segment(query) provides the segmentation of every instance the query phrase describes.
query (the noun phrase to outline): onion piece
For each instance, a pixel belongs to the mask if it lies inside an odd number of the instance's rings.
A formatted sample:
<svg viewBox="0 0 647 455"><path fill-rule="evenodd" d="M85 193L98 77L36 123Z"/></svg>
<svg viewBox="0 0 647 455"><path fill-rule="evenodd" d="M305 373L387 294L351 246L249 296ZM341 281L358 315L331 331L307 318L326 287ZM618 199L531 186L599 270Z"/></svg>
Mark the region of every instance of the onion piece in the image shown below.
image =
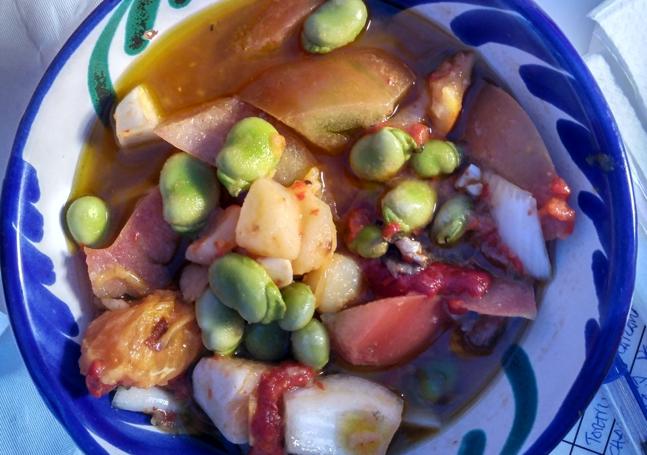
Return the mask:
<svg viewBox="0 0 647 455"><path fill-rule="evenodd" d="M484 180L488 186L488 198L491 208L491 214L496 223L499 234L503 242L519 259L530 276L542 280L549 279L551 268L538 214L536 201L532 194L522 189L501 177L487 171L484 176Z"/></svg>
<svg viewBox="0 0 647 455"><path fill-rule="evenodd" d="M312 454L346 454L369 453L373 455L384 455L393 436L400 424L403 408L403 400L383 386L362 378L344 375L330 375L322 378L310 387L287 392L284 397L285 413L285 437L286 451L291 454L299 455Z"/></svg>
<svg viewBox="0 0 647 455"><path fill-rule="evenodd" d="M114 396L112 402L112 406L119 409L136 412L142 412L148 414L152 414L154 410L159 410L167 412L179 412L183 406L181 402L171 393L158 387L144 388L133 387L127 388L123 387L119 387Z"/></svg>

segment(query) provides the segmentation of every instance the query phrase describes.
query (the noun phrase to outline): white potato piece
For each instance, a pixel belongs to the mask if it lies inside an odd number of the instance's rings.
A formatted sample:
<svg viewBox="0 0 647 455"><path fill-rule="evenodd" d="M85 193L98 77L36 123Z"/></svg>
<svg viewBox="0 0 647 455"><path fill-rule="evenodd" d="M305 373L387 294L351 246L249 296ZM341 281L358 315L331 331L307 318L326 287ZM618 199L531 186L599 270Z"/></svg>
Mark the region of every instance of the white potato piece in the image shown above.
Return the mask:
<svg viewBox="0 0 647 455"><path fill-rule="evenodd" d="M495 221L499 235L504 244L516 255L523 265L524 271L534 278L541 280L547 280L551 272L551 267L537 210L537 203L532 194L522 189L505 179L493 173L486 172L483 179L488 186L488 199L491 209L491 214Z"/></svg>
<svg viewBox="0 0 647 455"><path fill-rule="evenodd" d="M383 386L362 378L344 375L332 375L319 379L321 384L288 392L284 397L285 413L285 435L286 451L291 454L300 455L328 454L333 455L384 455L401 421L403 409L403 400Z"/></svg>
<svg viewBox="0 0 647 455"><path fill-rule="evenodd" d="M215 356L201 359L196 366L193 373L193 393L196 401L209 417L226 439L235 444L243 444L249 442L248 411L250 395L255 391L261 376L270 366L262 363L238 358Z"/></svg>
<svg viewBox="0 0 647 455"><path fill-rule="evenodd" d="M292 264L290 260L279 258L258 258L257 261L266 271L274 283L280 288L287 286L293 282L293 273Z"/></svg>
<svg viewBox="0 0 647 455"><path fill-rule="evenodd" d="M337 247L337 234L330 206L316 196L311 186L302 181L297 181L290 187L298 201L302 217L301 226L301 246L298 257L292 262L293 274L301 275L317 269L330 260Z"/></svg>
<svg viewBox="0 0 647 455"><path fill-rule="evenodd" d="M117 141L120 147L125 148L130 148L153 141L158 140L154 130L161 121L161 113L157 103L153 96L151 91L144 83L133 88L118 104L114 112L115 130Z"/></svg>
<svg viewBox="0 0 647 455"><path fill-rule="evenodd" d="M317 310L322 313L331 313L339 311L352 302L358 297L361 291L362 276L360 267L357 262L348 256L335 253L330 260L320 268L306 275L304 282L310 286L316 298Z"/></svg>
<svg viewBox="0 0 647 455"><path fill-rule="evenodd" d="M236 244L257 256L280 258L293 260L298 257L301 245L301 213L298 202L291 191L269 178L261 178L252 184L244 201L236 229Z"/></svg>

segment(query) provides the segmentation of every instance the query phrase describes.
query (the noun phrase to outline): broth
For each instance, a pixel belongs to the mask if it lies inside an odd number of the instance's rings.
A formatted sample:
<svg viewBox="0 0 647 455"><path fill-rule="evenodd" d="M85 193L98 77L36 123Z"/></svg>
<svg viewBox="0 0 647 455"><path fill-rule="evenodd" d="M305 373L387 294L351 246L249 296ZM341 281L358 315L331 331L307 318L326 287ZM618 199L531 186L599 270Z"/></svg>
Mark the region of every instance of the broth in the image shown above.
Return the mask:
<svg viewBox="0 0 647 455"><path fill-rule="evenodd" d="M305 56L298 43L298 34L290 37L279 49L242 64L231 56L230 51L240 37L241 26L258 14L264 3L247 0L226 0L206 9L155 39L145 53L130 66L116 84L117 99L121 98L137 85L145 82L155 93L165 113L169 114L183 108L237 93L246 83L270 67L289 63ZM361 371L332 361L326 371L351 371L355 374L375 379L402 394L410 407L417 402L407 381L418 367L432 359L456 357L458 385L450 399L441 404L424 405L428 425L419 422L414 425L404 422L392 445L393 450L405 449L422 438L429 437L462 412L483 390L500 370L503 354L521 335L526 326L524 320L516 318L509 321L505 332L492 353L486 356L458 357L450 351L450 332L446 333L412 362L377 372ZM105 200L111 207L113 238L125 221L137 199L157 183L161 168L172 149L162 146L139 152L136 158L120 154L111 129L96 121L80 159L70 200L86 194L94 194ZM380 1L367 1L371 16L370 26L350 47L379 47L399 57L416 73L416 85L401 105L407 105L424 87L424 79L447 56L461 49L458 43L424 19L412 13L400 11ZM365 189L349 172L347 152L337 156L326 155L315 147L311 148L323 165L327 191L331 191L339 212L345 211L358 191ZM474 79L493 78L484 61L477 60Z"/></svg>

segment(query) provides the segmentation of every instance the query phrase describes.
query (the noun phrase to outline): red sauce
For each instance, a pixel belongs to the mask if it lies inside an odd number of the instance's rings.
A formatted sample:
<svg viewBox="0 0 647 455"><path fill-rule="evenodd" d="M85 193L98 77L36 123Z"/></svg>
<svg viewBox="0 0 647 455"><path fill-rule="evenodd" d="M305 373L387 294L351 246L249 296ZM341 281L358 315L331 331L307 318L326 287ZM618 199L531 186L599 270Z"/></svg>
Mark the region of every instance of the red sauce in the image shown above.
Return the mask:
<svg viewBox="0 0 647 455"><path fill-rule="evenodd" d="M365 208L355 208L350 211L347 216L346 227L346 234L345 239L348 244L350 244L364 227L372 223L371 214L369 210Z"/></svg>
<svg viewBox="0 0 647 455"><path fill-rule="evenodd" d="M385 240L390 240L396 233L400 232L400 225L397 223L393 222L384 226L382 230L382 234Z"/></svg>
<svg viewBox="0 0 647 455"><path fill-rule="evenodd" d="M413 123L406 128L406 132L411 135L414 140L418 146L422 146L431 139L430 128L426 125L422 123Z"/></svg>
<svg viewBox="0 0 647 455"><path fill-rule="evenodd" d="M169 326L168 322L165 318L161 318L155 325L152 330L150 336L143 343L152 350L159 352L162 347L160 343L161 338L168 330Z"/></svg>
<svg viewBox="0 0 647 455"><path fill-rule="evenodd" d="M107 385L102 382L101 377L105 369L105 365L100 360L96 360L91 363L85 378L86 385L91 395L98 398L104 395L114 389L117 385Z"/></svg>
<svg viewBox="0 0 647 455"><path fill-rule="evenodd" d="M368 261L365 267L366 275L372 290L380 296L389 297L401 296L413 292L420 293L432 297L438 295L454 296L467 295L478 298L483 297L487 292L492 280L491 275L486 272L459 266L438 262L433 263L423 270L415 274L394 277L380 261Z"/></svg>
<svg viewBox="0 0 647 455"><path fill-rule="evenodd" d="M571 191L565 181L560 176L555 176L551 182L550 191L552 195L539 210L543 233L546 240L552 240L556 238L564 239L570 235L574 229L575 217L575 211L569 206L568 201Z"/></svg>
<svg viewBox="0 0 647 455"><path fill-rule="evenodd" d="M256 391L256 408L251 421L250 430L254 444L249 455L284 455L283 438L282 399L284 394L288 391L307 386L313 382L316 374L312 368L288 361L264 373L261 378Z"/></svg>

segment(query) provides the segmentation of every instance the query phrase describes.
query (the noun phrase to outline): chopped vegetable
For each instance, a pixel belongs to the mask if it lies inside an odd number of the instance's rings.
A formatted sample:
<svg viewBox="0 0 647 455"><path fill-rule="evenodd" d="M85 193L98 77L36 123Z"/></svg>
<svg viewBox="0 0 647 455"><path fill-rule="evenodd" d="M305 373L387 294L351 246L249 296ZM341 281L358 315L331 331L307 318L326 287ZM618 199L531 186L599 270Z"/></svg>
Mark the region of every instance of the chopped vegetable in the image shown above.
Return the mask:
<svg viewBox="0 0 647 455"><path fill-rule="evenodd" d="M313 185L309 185L303 181L297 181L290 188L298 203L301 214L301 244L298 256L291 262L294 274L301 275L319 268L331 258L337 246L337 234L330 206L315 195Z"/></svg>
<svg viewBox="0 0 647 455"><path fill-rule="evenodd" d="M333 375L320 378L315 385L288 392L284 397L285 411L285 431L286 451L291 454L302 455L331 453L347 455L363 454L384 455L400 423L403 409L403 400L383 386L362 378L343 375Z"/></svg>
<svg viewBox="0 0 647 455"><path fill-rule="evenodd" d="M75 200L68 208L66 212L66 221L68 229L75 241L80 245L86 245L90 247L95 248L103 243L109 228L110 220L109 208L103 200L94 196L84 196Z"/></svg>
<svg viewBox="0 0 647 455"><path fill-rule="evenodd" d="M430 99L429 114L431 121L433 134L437 137L444 137L450 132L454 125L462 108L463 97L471 83L471 75L474 62L474 54L469 52L460 52L444 62L428 77L428 86Z"/></svg>
<svg viewBox="0 0 647 455"><path fill-rule="evenodd" d="M497 278L493 281L487 293L482 298L468 297L463 297L460 301L460 306L468 310L483 314L495 316L516 317L521 317L529 319L534 319L537 313L537 309L534 288L530 283L523 281L514 281L509 279Z"/></svg>
<svg viewBox="0 0 647 455"><path fill-rule="evenodd" d="M232 196L238 196L241 191L247 190L255 180L273 175L279 162L286 145L286 141L270 123L258 117L248 117L235 124L228 134L224 145L216 159L216 165L218 169L218 179Z"/></svg>
<svg viewBox="0 0 647 455"><path fill-rule="evenodd" d="M368 12L363 0L328 0L319 7L306 19L301 37L302 44L305 50L312 53L324 54L353 42L366 25Z"/></svg>
<svg viewBox="0 0 647 455"><path fill-rule="evenodd" d="M439 245L450 245L455 243L461 239L467 230L472 208L472 202L467 196L461 195L457 195L446 201L439 210L434 219L431 230L431 235Z"/></svg>
<svg viewBox="0 0 647 455"><path fill-rule="evenodd" d="M282 295L286 305L286 312L284 316L279 322L280 327L284 330L289 331L299 330L307 325L313 317L315 309L315 298L309 286L303 283L296 282L282 289Z"/></svg>
<svg viewBox="0 0 647 455"><path fill-rule="evenodd" d="M484 179L488 186L488 201L491 207L491 213L496 223L498 232L506 246L519 258L526 272L537 279L546 280L550 275L550 264L534 197L528 192L499 176L491 173L486 173Z"/></svg>
<svg viewBox="0 0 647 455"><path fill-rule="evenodd" d="M424 144L422 149L414 153L411 159L411 166L418 176L422 178L427 178L436 177L442 174L451 174L458 168L461 163L461 153L453 143L448 141L435 140L431 140Z"/></svg>
<svg viewBox="0 0 647 455"><path fill-rule="evenodd" d="M299 60L287 65L280 65L265 72L241 92L242 99L275 117L301 134L316 145L330 152L339 152L350 141L346 131L372 126L386 119L393 111L397 102L413 83L413 75L400 61L382 51L374 49L353 49L321 57Z"/></svg>
<svg viewBox="0 0 647 455"><path fill-rule="evenodd" d="M397 364L408 359L417 354L432 343L442 332L444 320L444 311L440 301L421 295L410 295L379 300L347 309L338 313L324 316L323 320L329 331L334 352L353 365L384 367Z"/></svg>
<svg viewBox="0 0 647 455"><path fill-rule="evenodd" d="M97 397L101 396L120 385L146 388L158 385L164 385L183 372L197 357L201 351L200 331L196 323L193 310L190 306L183 304L175 293L167 291L157 291L136 304L126 309L104 312L90 324L84 336L81 348L81 357L79 361L81 373L86 376L86 384L91 394Z"/></svg>
<svg viewBox="0 0 647 455"><path fill-rule="evenodd" d="M244 201L236 229L236 244L257 256L281 258L292 260L298 258L301 247L301 211L298 201L291 191L271 179L264 178L256 181L252 185Z"/></svg>
<svg viewBox="0 0 647 455"><path fill-rule="evenodd" d="M381 203L382 215L385 223L397 226L397 230L402 232L407 233L425 226L431 221L436 207L436 191L425 181L409 179L401 182L384 196Z"/></svg>
<svg viewBox="0 0 647 455"><path fill-rule="evenodd" d="M282 359L287 355L289 347L289 333L281 329L277 323L275 322L268 324L250 324L245 331L244 344L246 349L254 359L264 361L277 361Z"/></svg>
<svg viewBox="0 0 647 455"><path fill-rule="evenodd" d="M357 262L348 256L335 253L329 262L328 262L320 268L310 273L304 278L304 282L310 286L315 296L318 311L324 313L337 312L347 305L355 301L360 294L362 281L362 275L361 270Z"/></svg>
<svg viewBox="0 0 647 455"><path fill-rule="evenodd" d="M279 258L258 258L257 261L266 271L277 287L282 288L292 283L293 279L293 274L292 264L290 260Z"/></svg>
<svg viewBox="0 0 647 455"><path fill-rule="evenodd" d="M304 327L293 332L291 336L292 351L296 359L300 362L317 370L321 369L329 362L330 344L328 334L323 324L315 319L311 319L309 323Z"/></svg>
<svg viewBox="0 0 647 455"><path fill-rule="evenodd" d="M215 174L211 167L185 153L181 152L173 155L166 161L161 171L159 185L162 196L164 209L164 218L177 233L189 233L201 229L205 224L209 216L217 205L220 193Z"/></svg>
<svg viewBox="0 0 647 455"><path fill-rule="evenodd" d="M466 192L471 196L475 198L481 196L483 190L482 175L480 168L470 163L460 176L455 180L455 188Z"/></svg>
<svg viewBox="0 0 647 455"><path fill-rule="evenodd" d="M350 248L352 251L365 258L378 258L386 254L388 247L388 243L383 238L381 229L374 225L368 225L361 229L350 244Z"/></svg>
<svg viewBox="0 0 647 455"><path fill-rule="evenodd" d="M157 410L176 413L182 410L183 404L171 393L158 387L144 388L133 387L127 388L119 386L112 400L112 407L133 412L142 412L148 414L152 414Z"/></svg>
<svg viewBox="0 0 647 455"><path fill-rule="evenodd" d="M209 270L209 282L211 290L224 305L235 310L249 323L268 323L282 318L285 311L285 306L278 288L273 282L263 267L251 258L234 253L230 253L214 261Z"/></svg>
<svg viewBox="0 0 647 455"><path fill-rule="evenodd" d="M291 185L297 180L307 180L306 174L317 165L317 161L313 154L308 149L302 140L298 139L295 135L284 128L285 131L280 130L281 134L286 138L286 147L277 166L273 179L285 186Z"/></svg>
<svg viewBox="0 0 647 455"><path fill-rule="evenodd" d="M245 322L236 311L223 305L218 299L210 290L206 290L196 302L195 310L197 322L202 331L202 339L206 348L221 355L228 355L234 352L241 342L245 331Z"/></svg>
<svg viewBox="0 0 647 455"><path fill-rule="evenodd" d="M362 180L385 182L397 175L411 155L412 150L416 147L416 143L408 133L396 128L384 127L378 131L364 136L352 148L350 154L350 163L353 173Z"/></svg>
<svg viewBox="0 0 647 455"><path fill-rule="evenodd" d="M206 413L226 439L235 444L246 444L249 440L249 416L248 411L250 395L254 393L263 373L269 370L269 366L262 363L238 358L214 356L210 358L206 357L200 360L193 371L193 392L195 400Z"/></svg>
<svg viewBox="0 0 647 455"><path fill-rule="evenodd" d="M154 134L154 130L159 123L161 118L161 112L157 102L150 88L144 84L140 84L130 91L118 104L114 111L115 132L118 144L123 148L132 148L155 140L158 137Z"/></svg>
<svg viewBox="0 0 647 455"><path fill-rule="evenodd" d="M228 253L236 247L236 229L241 211L241 207L237 205L232 205L223 210L216 209L212 214L210 219L205 227L200 233L197 239L190 244L186 251L185 256L188 261L207 266L211 264L216 258Z"/></svg>

